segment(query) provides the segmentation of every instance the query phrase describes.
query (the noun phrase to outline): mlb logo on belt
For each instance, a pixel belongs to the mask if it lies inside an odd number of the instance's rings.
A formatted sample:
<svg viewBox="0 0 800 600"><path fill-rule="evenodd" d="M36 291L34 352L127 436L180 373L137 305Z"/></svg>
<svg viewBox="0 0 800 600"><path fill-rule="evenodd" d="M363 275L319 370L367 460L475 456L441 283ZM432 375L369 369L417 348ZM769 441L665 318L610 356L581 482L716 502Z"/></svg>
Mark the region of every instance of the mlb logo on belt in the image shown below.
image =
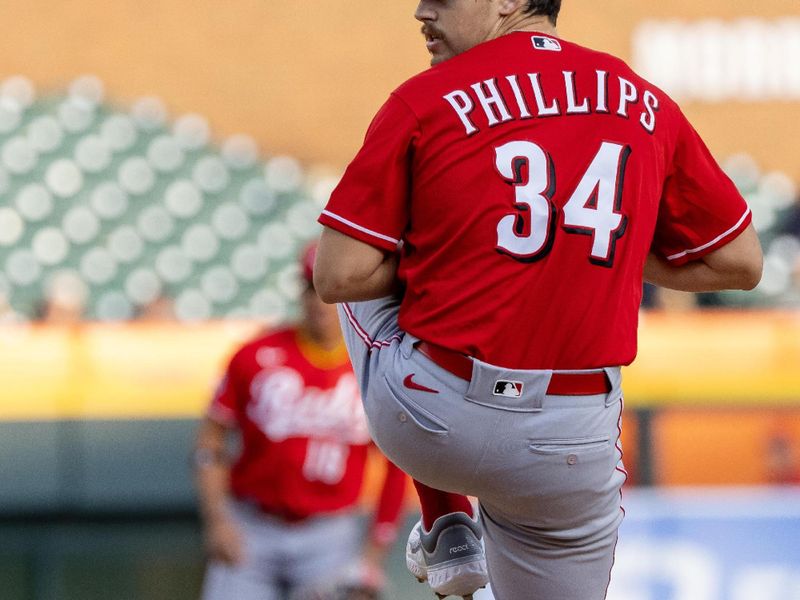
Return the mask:
<svg viewBox="0 0 800 600"><path fill-rule="evenodd" d="M521 397L524 385L523 387L523 382L503 380L497 380L494 387L493 395L497 396L512 397Z"/></svg>
<svg viewBox="0 0 800 600"><path fill-rule="evenodd" d="M540 36L533 36L532 41L534 48L538 50L559 51L562 49L559 41L552 38Z"/></svg>

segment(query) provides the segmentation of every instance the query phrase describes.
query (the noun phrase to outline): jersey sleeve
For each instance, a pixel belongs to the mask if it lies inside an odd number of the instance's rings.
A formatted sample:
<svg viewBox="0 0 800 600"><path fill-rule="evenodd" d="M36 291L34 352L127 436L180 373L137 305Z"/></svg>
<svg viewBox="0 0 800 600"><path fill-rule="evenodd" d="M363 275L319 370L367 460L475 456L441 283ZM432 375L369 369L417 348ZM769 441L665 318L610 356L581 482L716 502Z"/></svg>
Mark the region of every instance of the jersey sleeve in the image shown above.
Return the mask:
<svg viewBox="0 0 800 600"><path fill-rule="evenodd" d="M383 485L375 512L371 533L371 538L377 545L385 547L393 543L396 539L404 500L408 477L405 473L386 458L386 472Z"/></svg>
<svg viewBox="0 0 800 600"><path fill-rule="evenodd" d="M679 112L679 128L670 173L666 180L660 204L652 250L676 266L695 260L723 246L738 236L751 222L751 213L744 199L717 163L700 137L683 115Z"/></svg>
<svg viewBox="0 0 800 600"><path fill-rule="evenodd" d="M207 415L210 419L227 426L232 427L237 424L237 405L235 375L235 368L236 362L235 357L229 364L225 373L217 386L207 411Z"/></svg>
<svg viewBox="0 0 800 600"><path fill-rule="evenodd" d="M376 115L367 132L363 146L346 170L343 177L319 218L320 223L368 244L389 251L395 251L408 222L410 176L414 147L420 133L418 121L407 104L393 94Z"/></svg>

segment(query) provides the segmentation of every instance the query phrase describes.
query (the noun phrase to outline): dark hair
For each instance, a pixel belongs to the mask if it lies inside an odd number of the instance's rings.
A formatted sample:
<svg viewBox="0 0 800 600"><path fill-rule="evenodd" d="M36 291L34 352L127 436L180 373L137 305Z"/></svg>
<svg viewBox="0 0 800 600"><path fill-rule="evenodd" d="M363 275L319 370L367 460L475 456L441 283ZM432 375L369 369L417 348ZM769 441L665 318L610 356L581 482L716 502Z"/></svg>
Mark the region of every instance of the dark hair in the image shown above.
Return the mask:
<svg viewBox="0 0 800 600"><path fill-rule="evenodd" d="M547 16L550 21L555 26L561 6L561 0L528 0L528 6L524 11L533 15L542 15Z"/></svg>

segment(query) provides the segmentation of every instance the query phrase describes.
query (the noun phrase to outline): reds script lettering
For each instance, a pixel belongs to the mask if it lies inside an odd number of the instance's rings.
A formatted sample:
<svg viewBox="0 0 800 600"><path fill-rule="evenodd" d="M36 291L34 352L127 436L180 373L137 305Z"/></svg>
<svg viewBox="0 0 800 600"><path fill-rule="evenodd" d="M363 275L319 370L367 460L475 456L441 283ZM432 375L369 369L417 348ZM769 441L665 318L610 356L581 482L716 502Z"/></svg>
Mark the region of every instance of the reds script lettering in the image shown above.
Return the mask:
<svg viewBox="0 0 800 600"><path fill-rule="evenodd" d="M472 84L466 89L456 89L442 97L455 112L465 129L465 133L470 136L480 131L473 114L479 105L489 127L512 121L537 118L594 114L608 114L627 119L634 116L648 133L653 134L656 128L656 114L659 108L659 100L649 89L641 93L635 84L619 76L609 78L608 71L596 70L593 75L579 76L573 71L562 71L563 77L562 85L545 89L539 73L530 73L520 76L514 74L498 79L489 79ZM579 89L576 81L585 81L590 78L597 84ZM613 87L613 101L609 89Z"/></svg>
<svg viewBox="0 0 800 600"><path fill-rule="evenodd" d="M333 389L327 390L305 385L303 378L296 370L288 367L281 367L270 371L261 372L253 381L251 387L251 400L246 409L248 416L268 438L274 441L281 441L291 437L327 438L350 444L365 444L369 442L369 437L355 377L351 374L342 375Z"/></svg>

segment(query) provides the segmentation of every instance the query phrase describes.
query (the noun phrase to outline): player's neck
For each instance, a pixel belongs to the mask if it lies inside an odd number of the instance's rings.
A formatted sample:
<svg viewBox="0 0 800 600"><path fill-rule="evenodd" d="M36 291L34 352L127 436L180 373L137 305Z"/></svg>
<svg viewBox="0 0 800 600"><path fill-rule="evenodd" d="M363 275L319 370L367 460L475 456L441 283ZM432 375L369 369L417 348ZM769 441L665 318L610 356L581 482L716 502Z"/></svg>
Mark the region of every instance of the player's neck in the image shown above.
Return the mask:
<svg viewBox="0 0 800 600"><path fill-rule="evenodd" d="M296 337L298 348L307 361L318 368L329 369L338 368L347 362L348 358L346 347L340 333L330 336L326 335L318 336L313 335L308 327L298 326Z"/></svg>
<svg viewBox="0 0 800 600"><path fill-rule="evenodd" d="M556 37L558 36L557 29L546 16L538 15L513 14L499 21L487 39L495 39L510 33L522 31L537 32Z"/></svg>
<svg viewBox="0 0 800 600"><path fill-rule="evenodd" d="M313 344L320 350L328 352L335 352L340 350L343 346L343 341L339 330L328 332L309 327L304 324L298 325L298 332L301 338L307 343Z"/></svg>

